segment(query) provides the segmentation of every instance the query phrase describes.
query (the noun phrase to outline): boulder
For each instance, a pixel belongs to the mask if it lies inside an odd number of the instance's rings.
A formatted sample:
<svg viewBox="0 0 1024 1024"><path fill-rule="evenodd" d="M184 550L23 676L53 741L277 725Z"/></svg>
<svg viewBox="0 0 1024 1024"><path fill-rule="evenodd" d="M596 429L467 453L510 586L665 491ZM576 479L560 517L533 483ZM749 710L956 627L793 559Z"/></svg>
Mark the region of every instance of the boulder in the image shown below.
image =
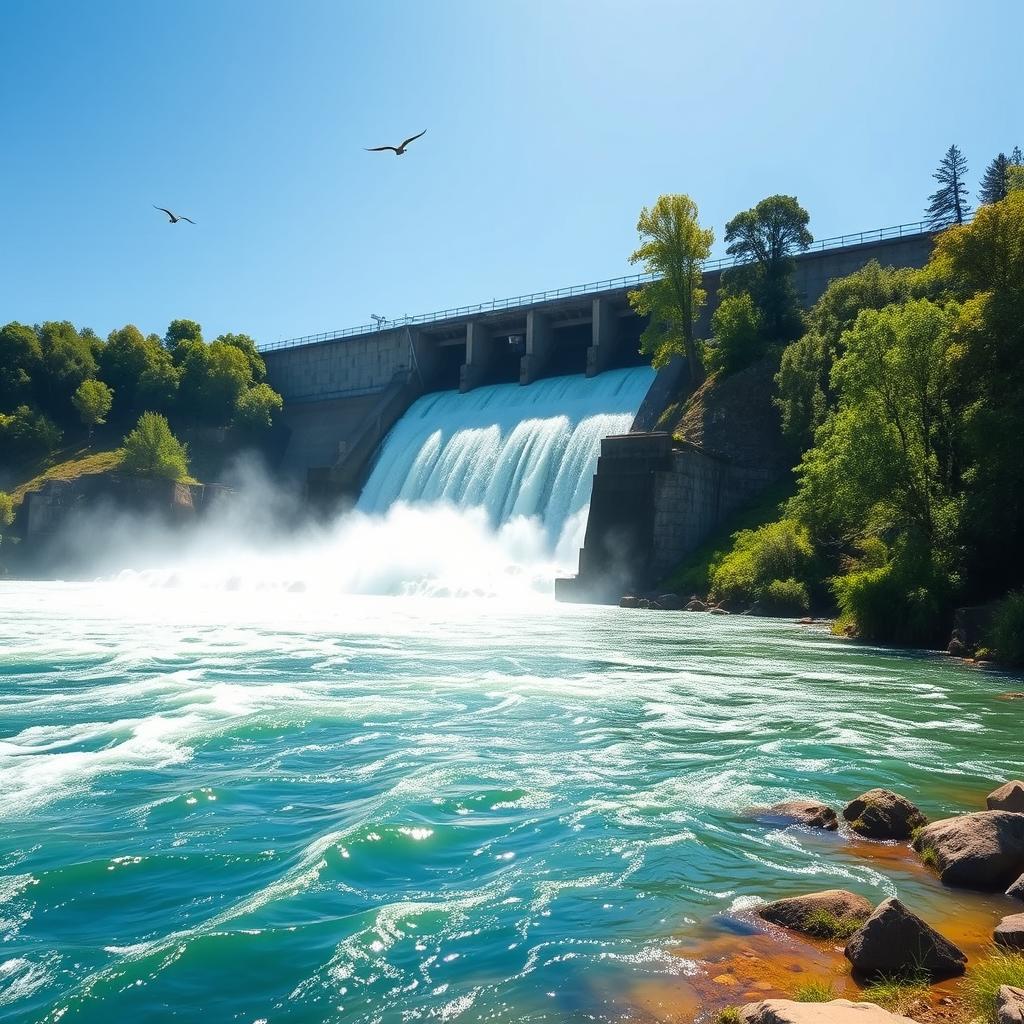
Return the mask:
<svg viewBox="0 0 1024 1024"><path fill-rule="evenodd" d="M806 1003L780 999L770 999L740 1007L738 1011L739 1020L745 1024L914 1024L909 1018L893 1014L872 1003L857 1002L839 999L823 1003Z"/></svg>
<svg viewBox="0 0 1024 1024"><path fill-rule="evenodd" d="M775 819L782 823L795 823L811 828L818 828L835 831L838 827L838 819L834 810L823 803L811 800L795 799L778 803L756 813L760 817L766 819Z"/></svg>
<svg viewBox="0 0 1024 1024"><path fill-rule="evenodd" d="M657 598L657 602L663 610L682 610L683 606L682 598L675 594L667 593L661 595Z"/></svg>
<svg viewBox="0 0 1024 1024"><path fill-rule="evenodd" d="M1023 900L1024 900L1024 874L1022 874L1015 882L1010 885L1005 894L1008 896Z"/></svg>
<svg viewBox="0 0 1024 1024"><path fill-rule="evenodd" d="M942 881L946 884L986 890L1005 890L1024 870L1024 814L1002 811L983 811L941 820L925 827L915 837L913 847L920 852L930 850Z"/></svg>
<svg viewBox="0 0 1024 1024"><path fill-rule="evenodd" d="M1024 950L1024 913L1005 916L996 927L993 936L995 944L1015 950Z"/></svg>
<svg viewBox="0 0 1024 1024"><path fill-rule="evenodd" d="M997 999L997 1018L998 1024L1024 1024L1024 988L1004 985L999 988Z"/></svg>
<svg viewBox="0 0 1024 1024"><path fill-rule="evenodd" d="M947 653L952 656L964 658L968 654L968 650L960 639L954 637L949 643L947 647Z"/></svg>
<svg viewBox="0 0 1024 1024"><path fill-rule="evenodd" d="M989 810L999 810L1019 813L1024 812L1024 783L1019 780L1014 780L993 791L987 798L987 806Z"/></svg>
<svg viewBox="0 0 1024 1024"><path fill-rule="evenodd" d="M964 974L967 957L964 953L913 913L896 898L889 898L880 904L864 924L850 939L844 951L857 974L868 979L883 976L897 976L925 973L933 982Z"/></svg>
<svg viewBox="0 0 1024 1024"><path fill-rule="evenodd" d="M694 596L685 604L685 610L690 611L706 611L708 607L706 603L695 596Z"/></svg>
<svg viewBox="0 0 1024 1024"><path fill-rule="evenodd" d="M844 808L843 815L856 833L868 838L883 840L907 840L915 830L926 824L927 820L917 807L901 796L885 789L872 789L855 799Z"/></svg>
<svg viewBox="0 0 1024 1024"><path fill-rule="evenodd" d="M819 892L780 900L769 903L758 910L759 917L772 923L806 934L821 938L844 938L856 931L873 912L873 905L863 897L844 890L827 890Z"/></svg>
<svg viewBox="0 0 1024 1024"><path fill-rule="evenodd" d="M637 608L639 600L636 596L630 595L625 595L620 598L619 607L624 608Z"/></svg>

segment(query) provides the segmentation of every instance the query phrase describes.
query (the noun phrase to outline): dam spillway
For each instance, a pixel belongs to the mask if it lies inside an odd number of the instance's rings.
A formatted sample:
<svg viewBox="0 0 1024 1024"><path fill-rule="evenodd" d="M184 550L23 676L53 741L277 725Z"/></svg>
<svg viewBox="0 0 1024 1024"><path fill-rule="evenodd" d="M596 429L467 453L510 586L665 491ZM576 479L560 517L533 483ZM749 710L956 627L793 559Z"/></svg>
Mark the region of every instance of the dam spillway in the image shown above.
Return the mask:
<svg viewBox="0 0 1024 1024"><path fill-rule="evenodd" d="M386 437L358 503L361 512L383 513L396 504L449 504L461 508L483 508L495 528L522 516L540 522L552 553L573 544L585 524L585 515L602 437L627 432L654 378L654 370L647 366L611 371L590 379L580 375L548 378L525 387L515 384L491 385L463 394L453 391L430 394L416 401Z"/></svg>

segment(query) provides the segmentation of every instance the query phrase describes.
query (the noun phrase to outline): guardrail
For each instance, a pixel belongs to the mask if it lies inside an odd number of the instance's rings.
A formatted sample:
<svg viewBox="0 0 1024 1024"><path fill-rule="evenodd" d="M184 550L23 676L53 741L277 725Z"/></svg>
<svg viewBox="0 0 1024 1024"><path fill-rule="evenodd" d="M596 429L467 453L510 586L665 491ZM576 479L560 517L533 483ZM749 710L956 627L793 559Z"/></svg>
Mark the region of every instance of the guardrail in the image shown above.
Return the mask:
<svg viewBox="0 0 1024 1024"><path fill-rule="evenodd" d="M379 331L438 322L479 313L498 311L528 306L553 299L604 292L642 284L657 278L657 274L641 273L577 285L525 294L422 314L398 318L279 341L258 346L261 351L266 352L375 333ZM837 236L815 241L803 253L812 253L849 246L936 232L929 222L922 221ZM721 270L737 266L744 262L733 257L724 257L704 262L705 271Z"/></svg>

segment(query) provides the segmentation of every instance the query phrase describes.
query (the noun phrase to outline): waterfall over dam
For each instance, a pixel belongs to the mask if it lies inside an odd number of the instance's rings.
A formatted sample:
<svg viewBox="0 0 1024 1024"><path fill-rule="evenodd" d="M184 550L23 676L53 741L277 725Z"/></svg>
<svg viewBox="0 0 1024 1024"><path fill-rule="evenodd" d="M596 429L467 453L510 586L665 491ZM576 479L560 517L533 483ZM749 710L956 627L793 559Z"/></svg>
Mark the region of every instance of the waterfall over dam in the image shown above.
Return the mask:
<svg viewBox="0 0 1024 1024"><path fill-rule="evenodd" d="M461 508L482 508L495 528L523 516L539 521L552 551L580 540L602 437L627 432L655 376L650 366L610 371L590 379L580 375L544 379L527 386L504 384L482 387L465 394L454 391L429 394L414 403L386 438L357 507L365 513L383 513L398 503L415 504L446 503Z"/></svg>

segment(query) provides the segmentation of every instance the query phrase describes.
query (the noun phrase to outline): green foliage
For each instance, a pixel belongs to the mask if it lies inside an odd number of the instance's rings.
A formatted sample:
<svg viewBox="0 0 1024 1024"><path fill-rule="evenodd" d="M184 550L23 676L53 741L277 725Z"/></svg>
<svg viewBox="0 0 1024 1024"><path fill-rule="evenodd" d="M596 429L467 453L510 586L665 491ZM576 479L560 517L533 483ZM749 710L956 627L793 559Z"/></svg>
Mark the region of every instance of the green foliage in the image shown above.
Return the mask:
<svg viewBox="0 0 1024 1024"><path fill-rule="evenodd" d="M188 476L188 464L187 449L172 433L165 417L148 411L140 417L136 427L124 437L124 458L122 464L126 472L142 476L180 480Z"/></svg>
<svg viewBox="0 0 1024 1024"><path fill-rule="evenodd" d="M738 295L726 295L712 316L712 341L706 344L704 350L705 362L709 371L730 374L744 368L763 354L762 327L761 315L749 293L744 291Z"/></svg>
<svg viewBox="0 0 1024 1024"><path fill-rule="evenodd" d="M643 207L637 225L642 243L629 259L631 263L641 263L646 272L660 274L659 278L630 293L630 306L641 316L649 317L649 323L641 338L641 351L652 355L655 368L665 366L673 356L686 356L692 385L703 380L703 368L694 337L694 323L706 297L701 285L703 264L710 254L713 232L700 227L696 204L687 195L662 195L652 208Z"/></svg>
<svg viewBox="0 0 1024 1024"><path fill-rule="evenodd" d="M1024 165L1012 164L1007 169L1007 194L1024 190Z"/></svg>
<svg viewBox="0 0 1024 1024"><path fill-rule="evenodd" d="M1000 662L1015 666L1024 665L1024 590L1018 590L1009 594L999 605L994 616L988 640Z"/></svg>
<svg viewBox="0 0 1024 1024"><path fill-rule="evenodd" d="M280 395L264 382L247 389L238 397L234 423L246 431L258 431L267 429L271 426L273 415L283 409L283 401Z"/></svg>
<svg viewBox="0 0 1024 1024"><path fill-rule="evenodd" d="M814 551L807 528L790 519L783 519L753 530L743 530L734 535L734 547L713 570L711 581L711 593L719 600L757 601L762 599L769 585L776 581L795 581L807 578L813 571Z"/></svg>
<svg viewBox="0 0 1024 1024"><path fill-rule="evenodd" d="M72 401L83 422L91 431L97 425L104 423L112 405L113 395L112 389L101 381L94 379L87 379L80 384L73 397Z"/></svg>
<svg viewBox="0 0 1024 1024"><path fill-rule="evenodd" d="M45 322L38 330L42 359L36 390L38 403L42 411L61 423L67 424L77 418L70 400L83 380L96 376L97 368L90 335L84 337L68 322Z"/></svg>
<svg viewBox="0 0 1024 1024"><path fill-rule="evenodd" d="M835 990L833 984L822 979L815 979L797 986L793 993L793 1001L807 1003L823 1003L828 1002L836 998Z"/></svg>
<svg viewBox="0 0 1024 1024"><path fill-rule="evenodd" d="M211 425L226 425L234 415L239 397L252 385L252 372L245 354L236 347L220 342L214 342L209 345L194 341L181 341L175 351L175 361L180 363L179 410L186 415Z"/></svg>
<svg viewBox="0 0 1024 1024"><path fill-rule="evenodd" d="M935 847L928 845L924 845L920 850L920 858L923 864L933 870L939 871L939 859Z"/></svg>
<svg viewBox="0 0 1024 1024"><path fill-rule="evenodd" d="M922 973L903 977L882 977L864 988L860 994L862 999L876 1004L892 1013L903 1015L917 1007L928 996L929 988L927 976Z"/></svg>
<svg viewBox="0 0 1024 1024"><path fill-rule="evenodd" d="M809 214L793 196L775 195L761 200L756 206L735 216L726 224L725 237L728 253L746 262L725 273L723 281L725 296L749 292L760 315L762 336L767 343L786 343L802 334L802 318L792 280L794 254L807 248L814 239L808 228Z"/></svg>
<svg viewBox="0 0 1024 1024"><path fill-rule="evenodd" d="M111 333L99 353L99 368L102 379L113 388L115 396L114 414L121 419L137 417L142 411L168 409L176 391L176 372L169 354L156 335L143 336L138 328L130 324Z"/></svg>
<svg viewBox="0 0 1024 1024"><path fill-rule="evenodd" d="M202 327L196 322L188 319L176 319L171 322L164 337L164 345L168 351L175 355L178 347L182 342L190 342L203 343Z"/></svg>
<svg viewBox="0 0 1024 1024"><path fill-rule="evenodd" d="M1008 193L1008 170L1011 163L1004 153L999 153L988 166L982 178L978 198L981 204L998 202L1005 198Z"/></svg>
<svg viewBox="0 0 1024 1024"><path fill-rule="evenodd" d="M0 491L0 528L4 528L12 524L14 520L14 502L12 496L6 492Z"/></svg>
<svg viewBox="0 0 1024 1024"><path fill-rule="evenodd" d="M989 1024L997 1024L998 1019L997 1012L999 990L1003 985L1024 988L1024 954L994 946L985 958L976 961L968 968L964 989L968 1003L981 1020Z"/></svg>
<svg viewBox="0 0 1024 1024"><path fill-rule="evenodd" d="M0 411L8 410L32 398L33 378L38 374L42 361L42 351L37 335L32 328L12 321L0 329Z"/></svg>
<svg viewBox="0 0 1024 1024"><path fill-rule="evenodd" d="M19 406L10 414L0 413L0 449L13 460L27 460L52 451L60 442L63 433L48 417L24 404Z"/></svg>
<svg viewBox="0 0 1024 1024"><path fill-rule="evenodd" d="M263 383L266 379L266 366L263 358L256 347L255 341L249 336L245 334L226 333L219 336L215 341L232 346L244 354L249 364L253 381L257 384Z"/></svg>
<svg viewBox="0 0 1024 1024"><path fill-rule="evenodd" d="M738 1008L734 1007L728 1007L719 1011L716 1017L716 1024L742 1024Z"/></svg>
<svg viewBox="0 0 1024 1024"><path fill-rule="evenodd" d="M962 224L970 210L970 206L967 200L968 193L965 179L968 169L966 159L955 144L950 146L933 176L940 186L929 198L929 206L926 212L926 217L932 228L942 228L953 223Z"/></svg>
<svg viewBox="0 0 1024 1024"><path fill-rule="evenodd" d="M806 614L810 606L810 600L806 584L793 578L772 580L762 591L761 602L763 609L770 614Z"/></svg>
<svg viewBox="0 0 1024 1024"><path fill-rule="evenodd" d="M879 310L894 303L902 303L913 297L924 297L937 291L929 275L905 268L884 268L875 260L852 274L832 281L806 316L807 329L803 336L785 349L776 381L778 391L776 402L780 411L784 434L802 451L812 444L816 429L822 425L836 397L829 378L833 364L845 352L844 333L852 328L860 312L865 309Z"/></svg>

